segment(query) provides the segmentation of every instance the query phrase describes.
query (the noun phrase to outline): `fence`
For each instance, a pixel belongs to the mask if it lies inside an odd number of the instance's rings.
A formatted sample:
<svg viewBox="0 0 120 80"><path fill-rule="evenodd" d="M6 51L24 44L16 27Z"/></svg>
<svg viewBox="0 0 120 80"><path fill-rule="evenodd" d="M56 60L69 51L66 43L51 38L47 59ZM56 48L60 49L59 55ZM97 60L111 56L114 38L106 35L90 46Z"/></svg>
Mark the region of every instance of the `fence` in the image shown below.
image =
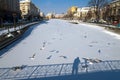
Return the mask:
<svg viewBox="0 0 120 80"><path fill-rule="evenodd" d="M72 63L67 63L63 64L59 64L43 65L28 66L26 65L20 66L9 68L0 68L0 80L8 80L11 79L9 80L13 79L11 80L18 79L25 79L40 78L52 77L59 76L71 75L72 73ZM82 63L79 65L78 74L88 73L106 71L115 71L120 70L120 60L114 60L110 61L103 61L98 63L88 64L87 63L88 67L84 67L84 63Z"/></svg>

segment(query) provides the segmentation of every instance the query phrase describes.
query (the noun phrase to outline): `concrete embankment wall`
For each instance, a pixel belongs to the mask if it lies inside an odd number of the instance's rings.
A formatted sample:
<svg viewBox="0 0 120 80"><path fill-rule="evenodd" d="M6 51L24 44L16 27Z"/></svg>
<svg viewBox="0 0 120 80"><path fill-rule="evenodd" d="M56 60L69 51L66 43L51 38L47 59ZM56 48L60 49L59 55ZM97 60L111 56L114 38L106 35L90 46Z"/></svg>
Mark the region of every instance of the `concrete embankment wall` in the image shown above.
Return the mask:
<svg viewBox="0 0 120 80"><path fill-rule="evenodd" d="M0 36L0 50L4 49L6 47L15 41L21 37L19 36L22 36L27 29L31 26L36 24L40 22L37 22L29 25L23 26L25 27L19 30L14 31ZM8 36L9 35L11 36Z"/></svg>

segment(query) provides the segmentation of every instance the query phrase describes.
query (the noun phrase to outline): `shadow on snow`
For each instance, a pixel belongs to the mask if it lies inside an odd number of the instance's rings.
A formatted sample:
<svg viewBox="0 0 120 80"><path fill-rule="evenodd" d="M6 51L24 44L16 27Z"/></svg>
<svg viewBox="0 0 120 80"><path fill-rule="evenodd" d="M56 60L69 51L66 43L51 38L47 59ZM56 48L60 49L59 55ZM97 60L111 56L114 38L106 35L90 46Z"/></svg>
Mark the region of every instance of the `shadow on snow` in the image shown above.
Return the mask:
<svg viewBox="0 0 120 80"><path fill-rule="evenodd" d="M44 65L40 65L28 66L26 65L18 66L10 68L0 68L0 78L1 80L6 79L15 79L19 80L17 79L32 80L120 80L120 60L114 60L110 61L104 61L96 63L91 64L87 63L87 64L89 66L84 67L85 63L84 62L79 64L78 69L78 74L72 74L72 68L74 64L74 63L55 64ZM87 70L86 72L86 68L88 68Z"/></svg>
<svg viewBox="0 0 120 80"><path fill-rule="evenodd" d="M112 71L98 72L89 73L74 75L69 75L61 76L51 77L37 78L33 78L28 80L120 80L120 70L118 71ZM23 80L27 80L29 79L25 79Z"/></svg>

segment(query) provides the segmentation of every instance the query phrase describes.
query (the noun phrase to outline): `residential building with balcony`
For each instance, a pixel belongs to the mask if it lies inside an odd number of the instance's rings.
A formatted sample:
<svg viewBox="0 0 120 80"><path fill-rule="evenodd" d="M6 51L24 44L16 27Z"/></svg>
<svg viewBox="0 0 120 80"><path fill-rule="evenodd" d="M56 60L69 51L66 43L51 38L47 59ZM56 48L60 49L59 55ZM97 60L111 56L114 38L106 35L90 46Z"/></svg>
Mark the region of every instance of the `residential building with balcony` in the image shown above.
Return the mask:
<svg viewBox="0 0 120 80"><path fill-rule="evenodd" d="M40 15L39 16L40 12L40 9L38 7L37 8L35 4L33 4L31 0L21 0L20 3L20 8L22 15L21 13L22 19L29 20L33 20L35 18L39 17Z"/></svg>

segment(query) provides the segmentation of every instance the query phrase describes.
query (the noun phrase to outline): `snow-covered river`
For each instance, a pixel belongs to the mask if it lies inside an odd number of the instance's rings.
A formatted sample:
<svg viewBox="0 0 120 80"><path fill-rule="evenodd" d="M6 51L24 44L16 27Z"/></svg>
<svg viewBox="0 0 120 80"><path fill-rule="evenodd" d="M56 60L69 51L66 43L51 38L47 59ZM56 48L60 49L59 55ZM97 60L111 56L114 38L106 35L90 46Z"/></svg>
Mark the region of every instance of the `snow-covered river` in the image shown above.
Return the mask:
<svg viewBox="0 0 120 80"><path fill-rule="evenodd" d="M120 35L107 31L104 28L92 25L89 25L84 23L76 24L72 24L67 21L63 20L51 19L51 20L43 22L37 25L31 26L21 38L6 48L0 51L0 54L4 54L0 57L0 67L10 67L24 65L39 65L67 63L72 63L75 58L78 57L79 57L81 61L83 61L82 58L88 58L104 60L119 60L120 58Z"/></svg>

